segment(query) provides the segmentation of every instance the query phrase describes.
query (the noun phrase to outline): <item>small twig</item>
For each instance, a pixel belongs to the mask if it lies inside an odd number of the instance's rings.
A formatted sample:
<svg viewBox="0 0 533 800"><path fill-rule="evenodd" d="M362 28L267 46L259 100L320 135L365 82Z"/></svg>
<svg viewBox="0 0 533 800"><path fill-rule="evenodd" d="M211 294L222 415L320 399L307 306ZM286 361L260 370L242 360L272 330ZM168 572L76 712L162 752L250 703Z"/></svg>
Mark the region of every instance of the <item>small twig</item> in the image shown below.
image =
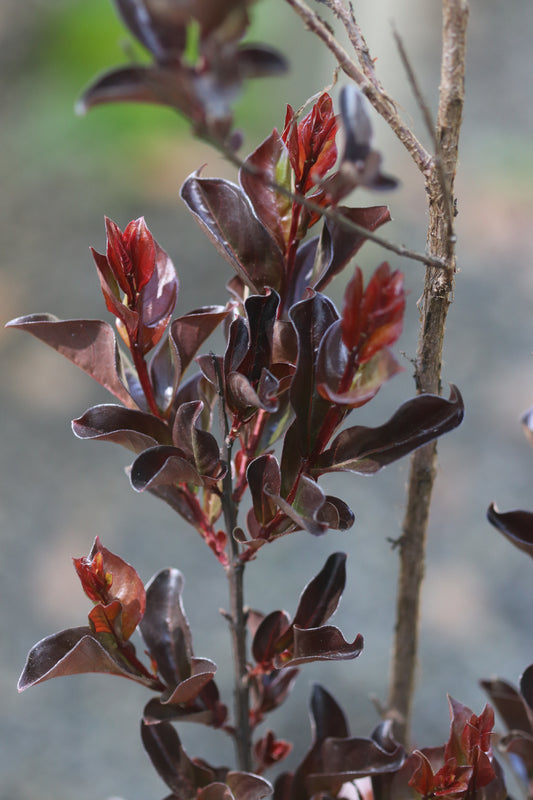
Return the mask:
<svg viewBox="0 0 533 800"><path fill-rule="evenodd" d="M361 69L366 77L392 106L392 108L397 109L395 103L385 92L377 77L373 61L370 54L368 46L360 27L355 18L351 4L349 10L341 0L323 0L324 2L337 17L343 25L360 63Z"/></svg>
<svg viewBox="0 0 533 800"><path fill-rule="evenodd" d="M397 30L393 25L393 34L404 69L423 118L427 131L433 144L435 157L434 156L435 167L441 187L443 198L449 198L449 202L444 203L449 237L454 237L454 219L453 200L449 184L444 172L441 149L436 133L436 126L428 105L425 99L401 37Z"/></svg>

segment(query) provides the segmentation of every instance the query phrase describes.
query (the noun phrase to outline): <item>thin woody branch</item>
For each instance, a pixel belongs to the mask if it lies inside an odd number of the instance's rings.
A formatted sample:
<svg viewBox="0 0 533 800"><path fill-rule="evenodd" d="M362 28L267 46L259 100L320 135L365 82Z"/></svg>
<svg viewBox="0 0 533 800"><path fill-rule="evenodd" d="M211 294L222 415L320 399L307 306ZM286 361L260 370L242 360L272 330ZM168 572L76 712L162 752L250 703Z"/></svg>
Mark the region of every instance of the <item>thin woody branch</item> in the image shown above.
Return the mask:
<svg viewBox="0 0 533 800"><path fill-rule="evenodd" d="M323 20L309 8L303 0L285 0L303 20L307 28L320 38L336 58L340 67L347 76L352 79L402 143L421 172L425 174L430 170L434 160L431 155L418 140L412 131L402 120L397 112L393 102L380 86L375 76L369 77L370 66L366 58L364 71L353 61ZM337 0L330 0L327 4L337 13L343 5ZM367 50L365 42L362 46Z"/></svg>
<svg viewBox="0 0 533 800"><path fill-rule="evenodd" d="M447 220L454 203L453 192L463 107L466 34L468 11L466 0L443 0L443 26L441 84L436 134L441 160L444 182L435 164L427 179L429 206L428 251L446 260L449 269L437 272L431 268L427 269L423 296L420 301L421 324L415 371L418 392L440 393L442 354L446 319L454 286L455 260L455 237L451 236ZM400 565L395 634L388 704L389 714L396 722L396 732L400 740L408 741L418 646L419 613L421 589L424 572L428 519L436 468L436 445L432 444L419 449L412 457L408 487L407 503L400 546Z"/></svg>

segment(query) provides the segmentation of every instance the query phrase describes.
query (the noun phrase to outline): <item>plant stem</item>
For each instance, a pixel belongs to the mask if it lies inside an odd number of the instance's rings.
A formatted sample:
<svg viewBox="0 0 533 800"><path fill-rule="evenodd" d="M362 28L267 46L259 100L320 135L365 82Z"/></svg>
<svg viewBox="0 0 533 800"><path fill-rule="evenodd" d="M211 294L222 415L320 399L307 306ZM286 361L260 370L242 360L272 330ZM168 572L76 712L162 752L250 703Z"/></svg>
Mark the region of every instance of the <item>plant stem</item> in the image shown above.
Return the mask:
<svg viewBox="0 0 533 800"><path fill-rule="evenodd" d="M446 260L448 267L445 271L427 268L423 295L420 302L421 324L415 370L416 385L419 392L440 393L442 355L446 318L454 287L455 259L455 237L448 224L453 217L454 202L453 191L464 97L465 48L468 11L466 0L443 0L443 33L441 79L436 136L438 150L431 169L425 173L429 207L428 252ZM388 715L395 720L395 734L401 742L408 743L418 646L419 612L422 582L424 574L427 527L436 465L436 444L432 443L415 452L411 461L406 508L400 543L400 569L396 613L396 621L388 704Z"/></svg>
<svg viewBox="0 0 533 800"><path fill-rule="evenodd" d="M227 466L226 474L223 479L222 495L221 499L227 535L230 543L230 556L227 570L230 598L230 627L234 666L234 705L235 729L234 736L238 769L247 772L252 772L252 746L249 713L249 690L246 646L247 642L247 616L244 605L244 571L245 565L239 558L238 545L233 534L237 524L237 507L234 499L231 463L233 443L226 413L223 378L218 360L213 355L213 364L217 378L221 417L221 427L224 438L225 461Z"/></svg>

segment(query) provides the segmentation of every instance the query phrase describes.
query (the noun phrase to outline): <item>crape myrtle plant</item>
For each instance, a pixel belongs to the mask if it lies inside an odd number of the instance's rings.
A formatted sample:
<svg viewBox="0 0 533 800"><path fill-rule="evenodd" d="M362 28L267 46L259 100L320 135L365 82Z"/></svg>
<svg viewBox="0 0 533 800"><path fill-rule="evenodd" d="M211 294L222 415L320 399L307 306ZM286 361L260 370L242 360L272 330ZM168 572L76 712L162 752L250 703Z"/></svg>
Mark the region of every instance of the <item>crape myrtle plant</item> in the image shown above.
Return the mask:
<svg viewBox="0 0 533 800"><path fill-rule="evenodd" d="M87 556L72 559L83 590L93 604L86 624L48 636L31 649L19 683L20 691L55 677L98 671L134 680L147 689L140 734L149 757L174 798L257 800L273 793L277 800L302 800L313 797L365 798L442 797L504 799L507 791L492 746L493 711L489 705L479 715L450 697L451 730L446 746L410 750L408 736L416 657L418 607L428 513L435 467L435 439L461 424L463 401L455 385L441 397L440 369L444 324L455 277L454 182L463 97L464 51L467 11L465 0L443 0L442 77L437 121L432 120L398 35L398 49L426 120L432 148L427 151L404 123L376 76L374 64L351 8L339 0L321 2L346 29L356 60L342 48L328 24L301 0L286 0L335 56L347 80L336 108L327 90L296 111L288 104L284 120L248 157L238 156L242 136L233 129L232 104L244 80L285 72L286 60L269 46L241 43L249 23L250 0L115 0L116 9L130 32L148 52L151 62L114 69L97 78L80 99L80 109L115 101L155 102L172 107L190 120L194 134L209 142L239 168L237 182L207 177L197 167L181 186L181 199L232 270L223 303L174 315L180 287L173 263L140 217L122 227L106 218L105 252L91 251L106 307L114 320L60 319L44 312L14 319L9 325L29 332L84 370L112 394L115 402L90 408L72 423L77 438L118 443L134 454L128 474L133 489L163 499L206 542L205 557L216 558L229 584L230 610L225 613L233 650L233 702L218 693L213 660L194 655L191 631L183 605L183 577L177 568L162 569L144 586L136 570L96 538ZM315 537L352 527L355 514L344 499L323 492L320 477L337 471L369 476L413 452L404 525L398 541L400 572L390 695L382 720L368 738L351 737L345 713L325 688L316 685L311 695L312 745L293 772L280 772L273 785L262 775L285 758L293 746L263 723L287 698L302 666L308 662L356 659L364 646L360 633L352 641L330 622L345 588L345 553L333 552L295 599L295 612L252 610L244 604L244 574L249 561L261 562L261 547L298 530ZM386 206L345 205L353 190L393 188L397 182L381 171L381 155L372 147L369 101L406 146L426 184L429 213L427 252L418 254L375 233L391 218ZM415 393L386 421L372 428L357 423L357 413L401 367L392 349L401 334L406 300L402 273L383 260L366 282L353 260L367 238L426 267L420 339L415 365ZM504 682L485 682L490 695L514 732L504 742L530 776L533 763L533 674L525 673L520 692ZM216 767L183 750L178 725L187 721L212 727L235 741L235 765ZM345 268L349 275L340 310L324 292ZM492 510L490 519L508 534L516 520ZM225 346L216 354L209 345L212 333L222 330ZM145 651L138 654L130 638L138 629Z"/></svg>

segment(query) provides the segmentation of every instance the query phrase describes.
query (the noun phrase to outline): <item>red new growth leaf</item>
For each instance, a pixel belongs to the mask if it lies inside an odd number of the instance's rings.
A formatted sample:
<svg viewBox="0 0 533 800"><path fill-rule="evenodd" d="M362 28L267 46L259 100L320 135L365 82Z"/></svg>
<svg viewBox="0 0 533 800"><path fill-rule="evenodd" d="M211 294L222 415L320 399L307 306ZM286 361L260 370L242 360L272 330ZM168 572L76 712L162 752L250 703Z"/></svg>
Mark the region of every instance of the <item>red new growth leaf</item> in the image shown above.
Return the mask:
<svg viewBox="0 0 533 800"><path fill-rule="evenodd" d="M449 759L435 774L427 757L422 751L414 751L421 761L409 781L409 786L413 787L423 798L466 794L472 773L472 766L458 766L455 758Z"/></svg>
<svg viewBox="0 0 533 800"><path fill-rule="evenodd" d="M105 256L92 250L107 308L116 317L119 331L130 350L138 349L143 355L150 351L160 340L169 322L175 305L177 292L177 280L173 265L165 251L157 244L142 217L129 223L123 233L114 222L106 218L107 243Z"/></svg>
<svg viewBox="0 0 533 800"><path fill-rule="evenodd" d="M491 755L492 751L491 744L491 736L494 725L494 712L491 706L487 704L480 716L471 715L464 728L461 737L461 747L468 761L471 758L475 748L479 748L482 752Z"/></svg>
<svg viewBox="0 0 533 800"><path fill-rule="evenodd" d="M284 740L276 739L275 735L270 729L265 735L254 744L253 752L257 763L255 771L258 775L266 769L283 760L288 756L292 749L292 744Z"/></svg>
<svg viewBox="0 0 533 800"><path fill-rule="evenodd" d="M107 606L118 600L122 609L121 623L122 627L122 635L125 640L129 639L140 621L144 615L146 600L145 590L141 580L134 568L118 556L114 554L102 545L97 536L88 557L73 559L74 565L86 594L94 603Z"/></svg>
<svg viewBox="0 0 533 800"><path fill-rule="evenodd" d="M73 558L73 563L86 595L95 603L104 603L108 602L109 595L108 593L113 581L112 573L104 571L103 558L102 552L97 552L92 559L87 557L77 558Z"/></svg>
<svg viewBox="0 0 533 800"><path fill-rule="evenodd" d="M356 268L354 276L348 285L345 293L342 316L342 339L346 347L351 351L357 350L358 362L362 364L370 360L376 352L395 343L402 332L405 303L405 293L403 283L403 275L398 271L391 272L389 264L385 262L378 267L363 293L363 277L360 269Z"/></svg>
<svg viewBox="0 0 533 800"><path fill-rule="evenodd" d="M328 93L323 93L309 114L298 124L292 107L288 105L282 138L288 149L290 162L295 175L295 187L298 192L305 194L322 178L335 163L337 156L335 141L337 129L337 122L333 110L332 101Z"/></svg>

